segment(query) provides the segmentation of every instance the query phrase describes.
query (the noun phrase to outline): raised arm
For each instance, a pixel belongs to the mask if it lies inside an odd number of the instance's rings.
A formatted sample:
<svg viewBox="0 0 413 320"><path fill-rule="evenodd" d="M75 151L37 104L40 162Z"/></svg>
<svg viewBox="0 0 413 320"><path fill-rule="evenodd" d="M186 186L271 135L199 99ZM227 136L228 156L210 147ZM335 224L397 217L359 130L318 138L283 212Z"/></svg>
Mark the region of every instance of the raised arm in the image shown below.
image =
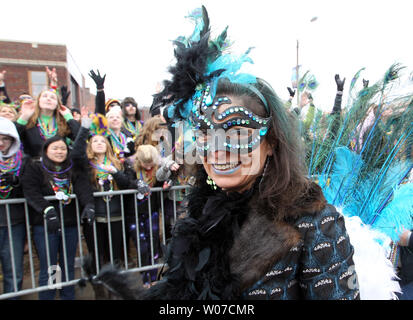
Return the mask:
<svg viewBox="0 0 413 320"><path fill-rule="evenodd" d="M58 86L58 80L57 75L56 68L52 68L52 70L50 70L46 65L46 71L48 78L48 84L50 88L57 90Z"/></svg>
<svg viewBox="0 0 413 320"><path fill-rule="evenodd" d="M79 131L74 142L73 147L71 152L71 156L74 163L78 166L83 167L88 165L88 160L86 152L87 145L87 141L89 134L89 130L92 120L88 115L87 107L83 106L81 109L81 126Z"/></svg>
<svg viewBox="0 0 413 320"><path fill-rule="evenodd" d="M90 70L89 76L93 79L96 85L97 91L96 97L95 100L95 113L99 113L103 115L105 115L105 100L104 85L106 74L102 77L100 74L99 70L97 70L97 74L93 71L95 70Z"/></svg>
<svg viewBox="0 0 413 320"><path fill-rule="evenodd" d="M69 97L71 93L71 91L68 91L68 90L67 86L62 86L61 85L60 90L61 101L64 106L67 106L67 102Z"/></svg>
<svg viewBox="0 0 413 320"><path fill-rule="evenodd" d="M341 81L339 74L336 74L335 76L335 80L337 87L336 95L333 108L331 114L340 114L341 112L342 98L344 87L345 82L346 78L343 78Z"/></svg>

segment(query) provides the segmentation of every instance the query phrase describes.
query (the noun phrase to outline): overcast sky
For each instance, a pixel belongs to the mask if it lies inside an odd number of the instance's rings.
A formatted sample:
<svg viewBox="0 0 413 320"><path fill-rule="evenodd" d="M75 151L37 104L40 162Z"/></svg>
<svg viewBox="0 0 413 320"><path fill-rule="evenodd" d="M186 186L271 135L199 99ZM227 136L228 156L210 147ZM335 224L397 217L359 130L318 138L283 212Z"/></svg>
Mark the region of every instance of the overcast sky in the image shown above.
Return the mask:
<svg viewBox="0 0 413 320"><path fill-rule="evenodd" d="M173 61L173 47L170 41L181 35L190 35L194 25L185 17L191 10L204 4L209 13L213 36L217 35L228 25L228 36L234 43L232 51L238 53L244 52L250 46L256 47L250 54L255 64L245 70L269 81L282 99L288 99L287 86L291 86L291 75L297 59L296 45L299 40L299 63L304 71L309 70L316 78L320 84L313 94L316 105L324 109L330 109L333 103L336 87L333 75L337 73L346 78L346 91L353 75L362 67L367 68L360 76L373 82L382 77L389 66L396 61L407 67L401 85L411 85L408 77L413 67L413 42L411 38L411 28L413 0L348 0L344 1L308 0L269 1L257 0L206 0L202 1L164 0L139 1L123 0L73 0L67 1L53 0L15 0L2 2L0 39L65 44L85 77L91 92L95 93L95 84L87 75L92 68L107 74L105 88L107 98L123 98L131 95L142 105L150 105L157 83L168 77L166 69Z"/></svg>

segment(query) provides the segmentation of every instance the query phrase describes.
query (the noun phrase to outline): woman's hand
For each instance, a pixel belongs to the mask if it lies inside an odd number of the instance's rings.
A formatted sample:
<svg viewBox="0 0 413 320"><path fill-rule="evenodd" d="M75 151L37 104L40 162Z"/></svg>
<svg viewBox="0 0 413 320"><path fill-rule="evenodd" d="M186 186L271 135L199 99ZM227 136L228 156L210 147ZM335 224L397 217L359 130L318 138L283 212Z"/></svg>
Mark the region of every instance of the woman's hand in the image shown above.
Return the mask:
<svg viewBox="0 0 413 320"><path fill-rule="evenodd" d="M82 106L81 109L81 118L89 118L89 114L88 109L86 106Z"/></svg>
<svg viewBox="0 0 413 320"><path fill-rule="evenodd" d="M59 110L60 113L63 117L68 114L72 114L71 113L70 109L62 105L61 106Z"/></svg>
<svg viewBox="0 0 413 320"><path fill-rule="evenodd" d="M80 110L81 118L81 126L85 128L89 129L93 121L93 120L89 115L88 109L86 106L82 106Z"/></svg>
<svg viewBox="0 0 413 320"><path fill-rule="evenodd" d="M46 72L48 76L49 82L49 86L52 88L57 88L57 84L58 82L56 68L52 68L52 70L50 70L46 65Z"/></svg>
<svg viewBox="0 0 413 320"><path fill-rule="evenodd" d="M342 93L343 91L346 78L343 78L341 81L339 74L336 74L335 76L335 80L337 87L337 91L338 91Z"/></svg>
<svg viewBox="0 0 413 320"><path fill-rule="evenodd" d="M30 99L24 99L22 102L20 110L20 119L27 121L31 118L35 111L35 104L34 100Z"/></svg>
<svg viewBox="0 0 413 320"><path fill-rule="evenodd" d="M178 163L174 162L173 163L169 168L171 171L177 171L179 168L180 167Z"/></svg>
<svg viewBox="0 0 413 320"><path fill-rule="evenodd" d="M92 70L90 70L89 76L93 79L96 85L98 91L104 88L104 85L106 74L102 77L101 76L99 70L97 70L97 74Z"/></svg>

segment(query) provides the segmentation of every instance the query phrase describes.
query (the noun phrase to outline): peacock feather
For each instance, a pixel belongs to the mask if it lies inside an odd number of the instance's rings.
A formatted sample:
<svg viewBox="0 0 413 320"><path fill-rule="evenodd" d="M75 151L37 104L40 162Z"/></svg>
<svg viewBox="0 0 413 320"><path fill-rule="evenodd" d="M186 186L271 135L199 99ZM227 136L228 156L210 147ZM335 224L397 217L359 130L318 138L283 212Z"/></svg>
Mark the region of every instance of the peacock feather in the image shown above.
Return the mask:
<svg viewBox="0 0 413 320"><path fill-rule="evenodd" d="M307 159L308 173L322 188L327 200L332 204L341 208L344 215L360 217L362 222L385 234L395 242L402 227L413 229L413 189L411 180L406 182L412 176L413 124L413 93L401 97L391 94L397 89L401 71L404 67L397 63L390 66L381 79L369 87L364 87L357 94L353 94L357 80L364 68L360 69L355 75L349 89L349 99L339 118L334 118L329 114L317 113L308 132L303 137L307 145Z"/></svg>

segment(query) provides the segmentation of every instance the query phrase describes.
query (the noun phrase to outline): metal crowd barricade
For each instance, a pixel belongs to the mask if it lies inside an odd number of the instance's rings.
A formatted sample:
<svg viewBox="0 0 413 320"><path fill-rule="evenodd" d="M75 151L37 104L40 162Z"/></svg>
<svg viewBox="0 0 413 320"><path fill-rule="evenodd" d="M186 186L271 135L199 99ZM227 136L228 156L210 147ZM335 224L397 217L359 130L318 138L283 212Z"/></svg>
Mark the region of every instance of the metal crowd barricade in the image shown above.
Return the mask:
<svg viewBox="0 0 413 320"><path fill-rule="evenodd" d="M85 277L83 270L81 268L80 278L69 280L67 254L63 213L63 206L62 201L59 201L62 243L63 247L63 262L66 281L51 283L51 269L50 252L46 222L44 220L46 250L49 280L48 285L42 286L37 286L36 280L32 242L31 226L29 222L29 214L27 200L23 199L16 199L0 200L0 206L6 206L6 212L8 233L10 248L10 257L12 265L14 292L0 294L0 300L14 298L53 289L60 289L67 286L76 285L81 278ZM162 261L159 263L155 263L154 254L154 237L160 234L154 235L152 231L152 218L151 195L148 196L148 208L147 212L149 221L150 247L151 258L150 259L150 265L142 265L141 253L139 207L136 195L138 190L124 190L101 192L95 192L93 197L99 197L120 196L121 208L122 235L124 264L121 266L124 272L143 272L147 270L160 268L164 265ZM10 216L12 213L10 209L10 205L20 204L24 203L25 215L26 238L28 245L28 250L31 288L18 290L17 285L17 278L14 253L12 228ZM127 237L125 207L124 195L133 195L134 203L134 217L136 237L136 245L137 267L133 268L129 268L127 247ZM175 221L177 216L176 191L191 188L187 185L182 186L173 186L166 191L159 187L151 188L151 194L160 192L160 200L159 207L153 209L159 210L162 224L162 244L166 245L165 214L165 192L173 191L173 221ZM77 251L82 262L85 255L83 251L84 238L82 236L80 207L77 198L74 194L69 197L74 199L76 207L78 246ZM110 215L110 201L106 201L107 224L109 241L110 259L110 263L114 264L112 242L112 235ZM96 272L100 271L99 258L100 254L98 249L97 236L96 221L93 222L93 238L96 266ZM58 201L55 196L48 196L44 199L51 201ZM23 276L27 273L23 265ZM62 257L59 257L60 265Z"/></svg>

